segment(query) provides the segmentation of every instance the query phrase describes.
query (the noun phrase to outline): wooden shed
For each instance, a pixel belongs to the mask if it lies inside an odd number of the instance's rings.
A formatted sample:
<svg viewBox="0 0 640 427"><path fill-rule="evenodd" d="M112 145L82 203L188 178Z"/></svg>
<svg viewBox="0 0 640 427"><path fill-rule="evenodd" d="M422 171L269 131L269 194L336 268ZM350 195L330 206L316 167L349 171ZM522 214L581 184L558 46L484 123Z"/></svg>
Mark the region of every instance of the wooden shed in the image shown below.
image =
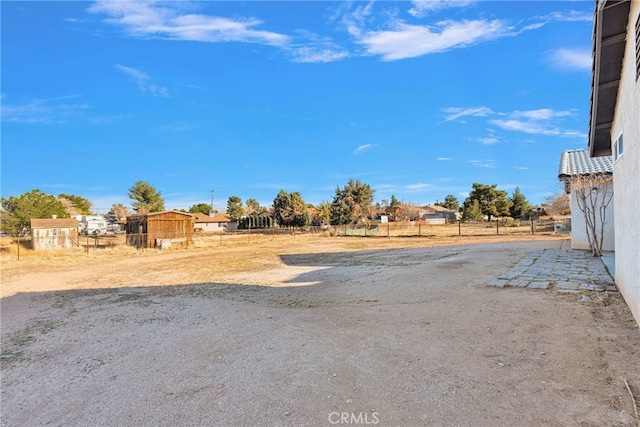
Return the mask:
<svg viewBox="0 0 640 427"><path fill-rule="evenodd" d="M35 250L72 248L78 246L78 235L79 223L77 219L69 218L49 218L45 219L30 219L32 239L32 248Z"/></svg>
<svg viewBox="0 0 640 427"><path fill-rule="evenodd" d="M193 229L193 218L192 214L174 211L161 212L129 216L126 220L126 238L127 244L141 248L165 248L178 245L187 247L192 243Z"/></svg>

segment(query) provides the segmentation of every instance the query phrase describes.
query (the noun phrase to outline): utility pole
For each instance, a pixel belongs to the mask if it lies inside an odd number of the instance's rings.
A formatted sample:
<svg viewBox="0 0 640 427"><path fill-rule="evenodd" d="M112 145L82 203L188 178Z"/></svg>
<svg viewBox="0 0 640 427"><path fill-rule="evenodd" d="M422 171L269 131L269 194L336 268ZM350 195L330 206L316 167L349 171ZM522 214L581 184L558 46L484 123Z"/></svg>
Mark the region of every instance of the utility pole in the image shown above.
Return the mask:
<svg viewBox="0 0 640 427"><path fill-rule="evenodd" d="M211 210L213 214L215 210L214 207L214 194L215 190L211 190Z"/></svg>

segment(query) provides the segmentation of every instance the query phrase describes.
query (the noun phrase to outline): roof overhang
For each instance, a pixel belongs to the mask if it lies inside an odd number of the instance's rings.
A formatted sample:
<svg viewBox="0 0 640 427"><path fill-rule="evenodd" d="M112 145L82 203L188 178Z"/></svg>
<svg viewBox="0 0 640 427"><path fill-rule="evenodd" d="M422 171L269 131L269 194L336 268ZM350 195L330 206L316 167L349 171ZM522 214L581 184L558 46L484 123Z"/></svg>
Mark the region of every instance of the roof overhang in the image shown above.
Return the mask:
<svg viewBox="0 0 640 427"><path fill-rule="evenodd" d="M590 156L594 157L607 155L611 155L611 143L610 134L615 112L615 108L621 75L625 46L628 18L631 4L631 0L598 0L594 17L592 87L588 145Z"/></svg>

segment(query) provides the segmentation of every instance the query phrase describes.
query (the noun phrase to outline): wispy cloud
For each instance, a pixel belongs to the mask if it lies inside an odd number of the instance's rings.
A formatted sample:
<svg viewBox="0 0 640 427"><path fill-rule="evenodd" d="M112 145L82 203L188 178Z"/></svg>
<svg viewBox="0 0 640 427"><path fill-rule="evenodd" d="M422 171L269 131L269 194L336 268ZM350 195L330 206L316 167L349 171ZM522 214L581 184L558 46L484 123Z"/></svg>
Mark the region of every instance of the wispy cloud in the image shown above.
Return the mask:
<svg viewBox="0 0 640 427"><path fill-rule="evenodd" d="M6 122L27 123L65 123L76 118L91 108L87 103L79 102L68 102L79 97L73 95L47 99L35 99L19 104L13 104L5 102L5 96L3 95L3 104L1 110L2 121Z"/></svg>
<svg viewBox="0 0 640 427"><path fill-rule="evenodd" d="M416 57L429 54L441 52L457 48L461 48L502 37L512 33L512 29L500 20L468 20L456 21L450 20L438 22L434 25L412 25L398 20L389 24L391 29L387 30L362 32L361 36L356 40L359 44L364 45L368 54L381 56L384 61L391 61Z"/></svg>
<svg viewBox="0 0 640 427"><path fill-rule="evenodd" d="M521 170L530 170L528 169L530 168L521 166L518 166L514 167L514 169Z"/></svg>
<svg viewBox="0 0 640 427"><path fill-rule="evenodd" d="M359 146L354 150L353 155L358 155L362 154L367 151L368 151L374 147L376 146L373 144L365 144Z"/></svg>
<svg viewBox="0 0 640 427"><path fill-rule="evenodd" d="M593 20L593 14L582 11L570 10L566 10L564 11L558 11L552 12L546 15L542 15L536 16L532 19L545 23L554 22L586 22L591 23Z"/></svg>
<svg viewBox="0 0 640 427"><path fill-rule="evenodd" d="M339 48L334 49L328 48L319 48L311 46L301 46L303 47L296 48L292 50L294 62L305 63L322 63L338 61L349 56L348 52Z"/></svg>
<svg viewBox="0 0 640 427"><path fill-rule="evenodd" d="M464 7L469 5L475 3L475 0L412 0L412 7L408 11L409 14L415 17L424 17L430 12L449 8L460 7Z"/></svg>
<svg viewBox="0 0 640 427"><path fill-rule="evenodd" d="M405 189L410 191L413 192L419 192L428 190L431 186L430 184L424 183L416 183L414 184L410 184L405 186Z"/></svg>
<svg viewBox="0 0 640 427"><path fill-rule="evenodd" d="M492 145L496 144L499 140L497 138L493 137L482 137L484 138L479 138L476 140L484 145Z"/></svg>
<svg viewBox="0 0 640 427"><path fill-rule="evenodd" d="M442 123L459 119L463 117L469 116L482 117L487 116L493 113L491 109L487 107L482 106L478 107L463 108L453 107L446 107L442 109L443 112L448 113L445 117L445 119Z"/></svg>
<svg viewBox="0 0 640 427"><path fill-rule="evenodd" d="M134 68L116 64L115 68L133 78L141 92L147 92L155 96L169 97L169 93L167 87L158 86L152 82L151 78L145 73Z"/></svg>
<svg viewBox="0 0 640 427"><path fill-rule="evenodd" d="M572 49L562 48L549 52L549 61L553 67L571 71L575 70L580 71L585 71L590 72L592 67L592 54L590 49Z"/></svg>
<svg viewBox="0 0 640 427"><path fill-rule="evenodd" d="M448 161L453 160L452 158L444 157L438 157L437 160L440 161Z"/></svg>
<svg viewBox="0 0 640 427"><path fill-rule="evenodd" d="M562 126L564 118L576 116L576 110L556 110L548 108L544 108L531 110L515 110L507 113L495 112L487 107L475 107L469 108L448 107L440 109L447 114L442 123L455 120L459 120L465 117L471 116L478 117L488 117L488 123L503 130L539 135L570 137L582 138L587 137L585 133L572 130L563 129ZM486 145L493 145L501 140L490 128L490 135L487 137L482 137L475 139L479 142Z"/></svg>
<svg viewBox="0 0 640 427"><path fill-rule="evenodd" d="M477 167L486 168L496 168L496 165L495 161L491 160L470 160L467 162Z"/></svg>
<svg viewBox="0 0 640 427"><path fill-rule="evenodd" d="M281 46L286 45L289 40L288 36L274 32L255 29L264 22L254 18L229 18L192 13L194 5L186 2L162 3L153 1L137 2L107 1L98 1L88 9L91 13L108 15L104 22L121 27L131 36L146 38L151 37L214 43L219 42L242 42Z"/></svg>

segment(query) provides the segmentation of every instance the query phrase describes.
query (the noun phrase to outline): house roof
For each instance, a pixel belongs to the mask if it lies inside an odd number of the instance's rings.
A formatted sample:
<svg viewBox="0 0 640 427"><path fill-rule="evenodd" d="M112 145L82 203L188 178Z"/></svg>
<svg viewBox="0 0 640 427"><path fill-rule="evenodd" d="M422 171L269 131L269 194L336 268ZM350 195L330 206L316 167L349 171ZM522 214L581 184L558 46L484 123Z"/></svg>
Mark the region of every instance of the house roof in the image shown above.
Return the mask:
<svg viewBox="0 0 640 427"><path fill-rule="evenodd" d="M592 83L591 88L591 106L589 128L589 155L594 156L606 156L611 154L610 133L615 111L624 55L626 33L631 2L627 0L598 0L594 14Z"/></svg>
<svg viewBox="0 0 640 427"><path fill-rule="evenodd" d="M31 229L61 228L75 228L79 227L79 223L77 219L71 218L46 218L44 219L30 219Z"/></svg>
<svg viewBox="0 0 640 427"><path fill-rule="evenodd" d="M594 174L603 175L612 175L613 171L613 163L612 156L590 157L588 150L568 150L562 153L560 160L559 175L559 179L562 180L576 176L585 176Z"/></svg>
<svg viewBox="0 0 640 427"><path fill-rule="evenodd" d="M225 214L217 213L211 216L205 214L197 213L194 215L195 219L195 223L210 223L231 222L232 218Z"/></svg>
<svg viewBox="0 0 640 427"><path fill-rule="evenodd" d="M451 210L441 206L435 205L427 205L428 206L424 206L422 209L430 210L435 212L450 213L456 212L455 210Z"/></svg>

